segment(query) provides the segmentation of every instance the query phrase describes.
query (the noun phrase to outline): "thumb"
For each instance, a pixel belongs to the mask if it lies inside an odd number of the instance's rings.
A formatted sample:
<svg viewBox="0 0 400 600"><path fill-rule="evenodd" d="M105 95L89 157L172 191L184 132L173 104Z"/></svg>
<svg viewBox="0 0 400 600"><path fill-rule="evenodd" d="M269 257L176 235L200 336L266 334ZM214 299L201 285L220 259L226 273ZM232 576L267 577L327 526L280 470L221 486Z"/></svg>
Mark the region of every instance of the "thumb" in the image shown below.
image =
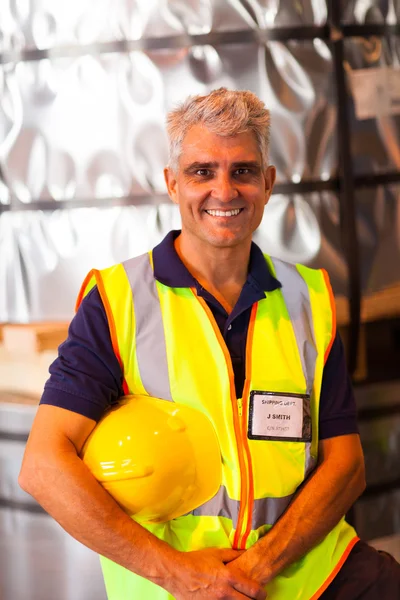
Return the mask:
<svg viewBox="0 0 400 600"><path fill-rule="evenodd" d="M218 554L221 561L226 564L238 558L242 555L244 551L243 550L225 549L220 549Z"/></svg>
<svg viewBox="0 0 400 600"><path fill-rule="evenodd" d="M239 569L235 570L235 576L236 580L233 586L236 590L248 597L257 600L266 600L267 596L267 593L263 586L258 583L254 580L250 579L244 572Z"/></svg>

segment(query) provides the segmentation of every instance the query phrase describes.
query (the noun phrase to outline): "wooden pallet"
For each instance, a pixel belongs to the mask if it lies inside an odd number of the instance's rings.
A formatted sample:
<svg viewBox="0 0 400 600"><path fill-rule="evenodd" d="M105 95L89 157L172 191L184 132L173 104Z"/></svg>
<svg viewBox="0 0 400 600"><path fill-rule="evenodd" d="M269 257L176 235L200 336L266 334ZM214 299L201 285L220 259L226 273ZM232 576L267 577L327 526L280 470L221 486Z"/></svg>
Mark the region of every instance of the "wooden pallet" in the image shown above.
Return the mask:
<svg viewBox="0 0 400 600"><path fill-rule="evenodd" d="M66 339L68 331L68 323L64 322L39 322L41 323L18 324L3 323L1 326L1 338L2 344L6 351L24 353L38 353L49 350L57 350L58 346Z"/></svg>
<svg viewBox="0 0 400 600"><path fill-rule="evenodd" d="M361 322L364 323L381 320L395 318L400 318L400 283L383 289L379 291L363 296L361 303ZM335 300L337 312L337 322L339 326L349 325L350 321L349 304L348 299L342 296L337 296Z"/></svg>

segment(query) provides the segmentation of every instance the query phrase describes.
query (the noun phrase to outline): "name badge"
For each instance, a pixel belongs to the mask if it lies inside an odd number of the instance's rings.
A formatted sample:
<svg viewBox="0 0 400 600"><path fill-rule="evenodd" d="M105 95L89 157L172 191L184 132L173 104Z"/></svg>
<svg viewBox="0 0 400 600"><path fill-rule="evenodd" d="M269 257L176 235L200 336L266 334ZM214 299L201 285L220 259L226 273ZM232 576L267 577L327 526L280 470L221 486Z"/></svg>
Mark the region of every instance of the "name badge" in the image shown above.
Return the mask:
<svg viewBox="0 0 400 600"><path fill-rule="evenodd" d="M287 393L280 393L264 391L251 391L249 404L248 439L265 440L311 442L311 423L310 396L306 395Z"/></svg>

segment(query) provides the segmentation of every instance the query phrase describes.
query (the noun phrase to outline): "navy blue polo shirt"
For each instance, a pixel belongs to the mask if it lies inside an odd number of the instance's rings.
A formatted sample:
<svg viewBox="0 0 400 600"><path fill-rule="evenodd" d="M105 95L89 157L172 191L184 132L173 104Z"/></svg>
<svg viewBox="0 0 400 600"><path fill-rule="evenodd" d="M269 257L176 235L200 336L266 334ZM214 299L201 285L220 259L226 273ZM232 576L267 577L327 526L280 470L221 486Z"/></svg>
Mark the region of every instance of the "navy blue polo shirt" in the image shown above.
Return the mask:
<svg viewBox="0 0 400 600"><path fill-rule="evenodd" d="M50 377L46 383L41 403L53 405L79 413L98 422L105 410L123 394L121 369L113 351L106 314L96 285L83 300L79 309L70 325L67 339L59 348L59 355L50 367ZM254 242L251 247L248 276L235 307L229 315L220 303L195 280L180 259L174 248L174 240L180 231L171 231L153 251L154 273L157 280L170 287L195 287L199 296L204 298L212 312L229 350L233 366L237 396L241 398L245 376L245 355L247 332L252 304L268 296L268 293L281 286L280 282L271 275L261 250ZM350 379L347 371L342 341L337 333L324 369L320 405L320 439L358 432L356 418L356 407Z"/></svg>

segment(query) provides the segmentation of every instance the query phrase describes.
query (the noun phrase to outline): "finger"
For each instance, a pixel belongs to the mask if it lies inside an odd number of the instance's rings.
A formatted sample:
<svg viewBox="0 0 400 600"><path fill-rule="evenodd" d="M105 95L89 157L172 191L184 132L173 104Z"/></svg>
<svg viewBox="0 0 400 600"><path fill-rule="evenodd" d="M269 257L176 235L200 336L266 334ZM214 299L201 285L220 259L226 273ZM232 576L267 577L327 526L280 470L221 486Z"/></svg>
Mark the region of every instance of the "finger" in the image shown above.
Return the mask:
<svg viewBox="0 0 400 600"><path fill-rule="evenodd" d="M253 598L255 600L265 600L267 596L266 590L262 586L256 582L244 576L241 576L236 572L235 580L232 585L238 591L245 595L249 598Z"/></svg>
<svg viewBox="0 0 400 600"><path fill-rule="evenodd" d="M233 589L230 593L229 596L229 600L240 600L252 598L254 597L250 596L249 596Z"/></svg>
<svg viewBox="0 0 400 600"><path fill-rule="evenodd" d="M265 600L267 597L267 593L264 587L261 587L259 593L255 596L255 600Z"/></svg>

